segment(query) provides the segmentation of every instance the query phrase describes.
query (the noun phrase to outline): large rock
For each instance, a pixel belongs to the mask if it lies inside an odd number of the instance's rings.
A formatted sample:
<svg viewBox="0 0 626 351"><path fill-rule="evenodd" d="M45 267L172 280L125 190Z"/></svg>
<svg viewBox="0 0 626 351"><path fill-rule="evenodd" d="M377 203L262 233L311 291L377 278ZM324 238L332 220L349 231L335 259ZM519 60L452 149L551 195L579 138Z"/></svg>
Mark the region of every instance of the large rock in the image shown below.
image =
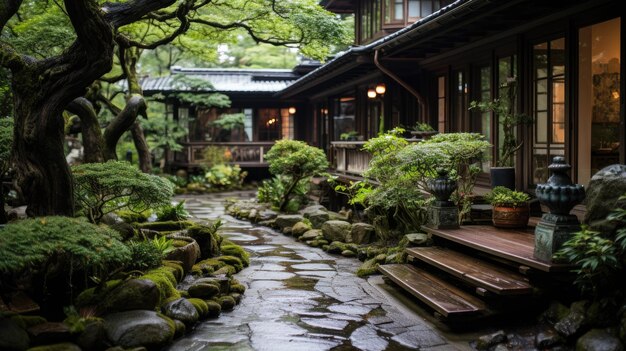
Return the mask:
<svg viewBox="0 0 626 351"><path fill-rule="evenodd" d="M66 342L70 341L72 337L69 327L65 324L60 322L45 322L32 326L28 328L28 332L33 343L41 345L44 344L50 344Z"/></svg>
<svg viewBox="0 0 626 351"><path fill-rule="evenodd" d="M365 223L353 223L349 234L346 238L346 242L351 243L360 244L358 245L365 244L369 244L375 240L375 229L372 225Z"/></svg>
<svg viewBox="0 0 626 351"><path fill-rule="evenodd" d="M14 351L19 351L26 350L28 347L30 342L29 337L26 331L20 327L13 320L9 319L0 319L0 350Z"/></svg>
<svg viewBox="0 0 626 351"><path fill-rule="evenodd" d="M304 218L303 216L298 214L293 214L295 215L279 215L275 218L274 222L275 226L276 226L282 231L283 228L288 227L292 227L297 223L303 220Z"/></svg>
<svg viewBox="0 0 626 351"><path fill-rule="evenodd" d="M425 246L429 244L430 240L428 234L420 233L409 233L411 234L406 234L404 237L408 244L408 246Z"/></svg>
<svg viewBox="0 0 626 351"><path fill-rule="evenodd" d="M214 284L199 282L201 283L195 283L189 287L188 292L190 297L205 299L209 299L219 294L220 290L219 286Z"/></svg>
<svg viewBox="0 0 626 351"><path fill-rule="evenodd" d="M569 337L574 335L581 331L587 324L586 313L586 307L588 303L587 301L578 301L571 304L569 314L557 322L554 327L560 334L566 337Z"/></svg>
<svg viewBox="0 0 626 351"><path fill-rule="evenodd" d="M175 236L170 237L175 240L181 241L185 241L189 244L181 247L177 247L166 255L165 259L169 260L182 262L182 267L186 273L190 271L197 260L201 254L200 247L194 239L187 237Z"/></svg>
<svg viewBox="0 0 626 351"><path fill-rule="evenodd" d="M180 299L172 301L166 304L162 307L163 313L170 318L178 320L182 322L189 327L194 325L199 319L199 315L196 309L191 302L184 298L180 298Z"/></svg>
<svg viewBox="0 0 626 351"><path fill-rule="evenodd" d="M330 242L336 241L345 242L347 237L350 233L351 227L352 226L349 222L337 220L326 221L322 226L322 233L325 239L326 239Z"/></svg>
<svg viewBox="0 0 626 351"><path fill-rule="evenodd" d="M590 225L596 229L600 229L604 232L612 232L617 224L606 221L606 216L617 208L624 208L626 205L626 201L619 201L619 197L626 193L626 165L613 165L604 168L598 172L592 177L587 190L585 199L586 211L584 222Z"/></svg>
<svg viewBox="0 0 626 351"><path fill-rule="evenodd" d="M298 238L300 239L298 240L305 241L313 240L322 235L322 234L321 230L317 229L313 229L306 232Z"/></svg>
<svg viewBox="0 0 626 351"><path fill-rule="evenodd" d="M315 205L308 206L300 211L300 212L305 218L309 218L309 215L313 213L315 213L319 211L327 212L328 210L322 205L317 204Z"/></svg>
<svg viewBox="0 0 626 351"><path fill-rule="evenodd" d="M623 351L624 349L623 345L619 339L606 331L602 329L592 329L577 340L575 351Z"/></svg>
<svg viewBox="0 0 626 351"><path fill-rule="evenodd" d="M84 350L90 350L97 351L104 350L106 346L106 331L104 323L101 319L94 319L86 322L84 330L76 339L76 344L80 346Z"/></svg>
<svg viewBox="0 0 626 351"><path fill-rule="evenodd" d="M311 226L304 222L297 222L291 229L291 236L292 234L295 238L299 237L308 231L312 229Z"/></svg>
<svg viewBox="0 0 626 351"><path fill-rule="evenodd" d="M257 212L256 219L257 222L273 220L274 219L278 216L278 213L272 210L266 209Z"/></svg>
<svg viewBox="0 0 626 351"><path fill-rule="evenodd" d="M539 330L535 336L535 345L538 349L543 350L560 344L564 341L560 335L552 328L546 328Z"/></svg>
<svg viewBox="0 0 626 351"><path fill-rule="evenodd" d="M312 225L312 227L316 229L320 229L324 222L330 220L330 216L327 210L316 210L304 214L305 218L309 219Z"/></svg>
<svg viewBox="0 0 626 351"><path fill-rule="evenodd" d="M498 344L505 342L507 339L505 332L501 330L494 333L486 335L479 337L476 343L476 348L479 350L486 350Z"/></svg>
<svg viewBox="0 0 626 351"><path fill-rule="evenodd" d="M106 331L108 337L113 344L128 348L143 346L151 350L157 350L168 344L172 341L175 331L175 326L173 322L160 316L155 311L140 310L115 313L104 317Z"/></svg>
<svg viewBox="0 0 626 351"><path fill-rule="evenodd" d="M103 300L98 306L99 310L104 314L132 310L154 310L160 300L160 293L158 287L153 281L145 279L131 279L121 284L105 296Z"/></svg>

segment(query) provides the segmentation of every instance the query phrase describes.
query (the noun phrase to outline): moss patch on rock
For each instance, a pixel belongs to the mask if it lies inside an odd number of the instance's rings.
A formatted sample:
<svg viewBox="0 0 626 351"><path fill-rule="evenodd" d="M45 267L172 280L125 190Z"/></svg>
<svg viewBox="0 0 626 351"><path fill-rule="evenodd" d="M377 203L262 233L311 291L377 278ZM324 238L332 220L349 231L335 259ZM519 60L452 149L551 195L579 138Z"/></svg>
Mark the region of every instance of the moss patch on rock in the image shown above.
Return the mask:
<svg viewBox="0 0 626 351"><path fill-rule="evenodd" d="M109 280L111 281L106 281L103 285L88 289L85 290L79 294L75 300L75 305L78 307L83 307L98 304L107 294L118 286L124 281L120 280Z"/></svg>
<svg viewBox="0 0 626 351"><path fill-rule="evenodd" d="M234 245L222 245L221 248L221 252L223 255L232 256L238 257L241 261L242 264L243 262L244 267L248 267L250 263L250 256L248 252L244 250L241 246L233 244Z"/></svg>
<svg viewBox="0 0 626 351"><path fill-rule="evenodd" d="M205 301L208 307L208 311L209 311L207 316L210 318L214 318L218 317L221 313L222 309L221 305L217 301L210 300L206 301Z"/></svg>
<svg viewBox="0 0 626 351"><path fill-rule="evenodd" d="M209 308L207 304L203 299L197 298L189 298L188 300L194 307L197 311L200 317L200 318L204 318L208 317L209 312Z"/></svg>
<svg viewBox="0 0 626 351"><path fill-rule="evenodd" d="M159 290L160 294L160 301L162 302L171 297L181 298L181 296L177 289L175 288L177 281L174 275L171 270L167 267L162 267L155 269L148 272L138 279L145 279L153 281L157 286Z"/></svg>

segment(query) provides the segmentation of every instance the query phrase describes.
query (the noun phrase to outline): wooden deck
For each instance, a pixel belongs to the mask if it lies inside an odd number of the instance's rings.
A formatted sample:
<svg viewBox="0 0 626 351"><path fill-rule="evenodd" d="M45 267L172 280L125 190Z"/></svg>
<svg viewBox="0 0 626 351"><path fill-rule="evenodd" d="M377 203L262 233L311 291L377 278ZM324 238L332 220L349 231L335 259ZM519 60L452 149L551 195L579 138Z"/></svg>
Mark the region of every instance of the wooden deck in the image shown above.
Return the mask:
<svg viewBox="0 0 626 351"><path fill-rule="evenodd" d="M407 264L390 264L378 266L379 271L432 308L442 316L448 319L471 317L476 317L485 314L487 310L483 301L461 290L455 286L427 272L417 269L411 265Z"/></svg>
<svg viewBox="0 0 626 351"><path fill-rule="evenodd" d="M477 293L481 294L480 288L497 295L527 295L532 293L533 288L528 282L527 278L517 273L512 272L490 263L450 249L439 247L418 247L405 249L408 255L427 264L438 268L471 285L478 287Z"/></svg>
<svg viewBox="0 0 626 351"><path fill-rule="evenodd" d="M470 225L452 230L439 230L426 227L421 227L424 231L430 234L435 238L442 238L476 250L484 252L519 264L545 272L562 272L571 269L570 265L547 262L534 258L534 228L529 227L525 229L501 229L486 225Z"/></svg>

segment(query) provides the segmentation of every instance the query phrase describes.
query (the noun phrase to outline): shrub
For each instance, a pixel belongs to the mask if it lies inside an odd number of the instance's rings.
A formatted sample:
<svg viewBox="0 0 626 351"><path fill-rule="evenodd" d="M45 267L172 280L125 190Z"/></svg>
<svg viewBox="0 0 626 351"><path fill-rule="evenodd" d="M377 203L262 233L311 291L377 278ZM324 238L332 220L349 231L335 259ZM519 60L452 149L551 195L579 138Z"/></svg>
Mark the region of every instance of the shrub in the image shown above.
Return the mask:
<svg viewBox="0 0 626 351"><path fill-rule="evenodd" d="M585 225L567 241L555 255L556 258L576 265L577 267L574 271L577 276L575 283L583 294L587 294L597 298L614 292L623 291L624 285L623 277L625 273L624 265L626 261L626 208L620 208L607 216L608 220L616 222L619 228L613 233L606 233L592 230ZM619 199L626 200L626 194Z"/></svg>
<svg viewBox="0 0 626 351"><path fill-rule="evenodd" d="M491 204L495 206L515 207L519 207L526 204L531 197L526 193L512 190L503 186L496 186L492 191L485 195L485 200Z"/></svg>
<svg viewBox="0 0 626 351"><path fill-rule="evenodd" d="M301 141L289 140L280 140L269 150L265 158L269 164L269 171L274 175L281 175L280 181L284 183L284 189L281 195L280 203L278 207L281 212L285 210L294 190L303 181L307 181L312 177L318 175L324 175L329 166L328 162L324 153L321 149L310 146Z"/></svg>
<svg viewBox="0 0 626 351"><path fill-rule="evenodd" d="M168 204L160 208L157 212L157 221L180 221L184 220L190 216L188 212L184 207L184 200L175 205Z"/></svg>
<svg viewBox="0 0 626 351"><path fill-rule="evenodd" d="M131 258L130 249L120 241L118 233L105 227L97 226L80 219L64 217L42 217L23 220L6 226L0 233L0 273L17 274L32 272L42 273L49 278L64 276L69 277L74 272L84 272L85 277L98 277L105 276L109 271L127 264ZM67 290L72 288L68 285Z"/></svg>
<svg viewBox="0 0 626 351"><path fill-rule="evenodd" d="M280 208L289 180L288 180L281 176L276 176L268 180L264 180L258 190L257 199L261 202L270 204L275 208ZM289 199L283 210L285 212L295 212L299 209L301 205L307 201L306 195L309 188L308 180L303 180L296 184L296 185L292 191Z"/></svg>
<svg viewBox="0 0 626 351"><path fill-rule="evenodd" d="M161 265L161 261L163 256L162 251L149 241L134 241L127 244L131 253L131 259L130 263L126 268L130 270L145 270L155 268Z"/></svg>
<svg viewBox="0 0 626 351"><path fill-rule="evenodd" d="M229 189L241 186L248 172L242 172L240 167L238 165L232 166L224 164L218 164L211 167L205 174L206 182L210 185L215 188L224 189Z"/></svg>
<svg viewBox="0 0 626 351"><path fill-rule="evenodd" d="M91 222L98 223L105 214L121 209L126 209L136 212L141 212L153 207L158 207L168 204L173 193L173 184L164 178L143 173L138 169L126 162L109 161L105 163L94 163L84 164L72 167L75 183L75 192L78 205Z"/></svg>

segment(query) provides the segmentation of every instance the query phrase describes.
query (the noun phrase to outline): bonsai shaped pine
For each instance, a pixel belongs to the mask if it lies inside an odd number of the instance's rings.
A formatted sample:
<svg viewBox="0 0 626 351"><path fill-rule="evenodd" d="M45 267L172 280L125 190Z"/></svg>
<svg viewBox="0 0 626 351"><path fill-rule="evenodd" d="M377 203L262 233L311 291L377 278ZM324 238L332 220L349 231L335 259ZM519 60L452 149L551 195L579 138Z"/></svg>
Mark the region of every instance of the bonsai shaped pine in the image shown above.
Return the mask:
<svg viewBox="0 0 626 351"><path fill-rule="evenodd" d="M516 77L508 77L505 83L500 86L500 91L503 92L503 97L489 101L477 102L479 101L471 101L469 110L476 109L482 112L491 112L495 114L503 131L503 140L499 156L497 160L496 165L500 167L513 167L515 162L515 153L523 146L523 141L518 142L516 138L516 126L532 122L527 115L515 113L515 105L517 90L517 86Z"/></svg>
<svg viewBox="0 0 626 351"><path fill-rule="evenodd" d="M152 208L157 208L168 205L173 194L173 183L164 178L144 173L134 166L127 162L115 161L110 161L103 163L90 163L72 166L77 204L91 223L99 223L104 215L122 209L126 209L139 213Z"/></svg>
<svg viewBox="0 0 626 351"><path fill-rule="evenodd" d="M280 140L270 149L265 157L270 166L269 170L273 175L278 176L285 182L284 190L281 196L279 210L284 211L296 186L303 180L307 180L314 176L326 174L329 164L324 153L321 149L310 146L301 141L287 140Z"/></svg>

